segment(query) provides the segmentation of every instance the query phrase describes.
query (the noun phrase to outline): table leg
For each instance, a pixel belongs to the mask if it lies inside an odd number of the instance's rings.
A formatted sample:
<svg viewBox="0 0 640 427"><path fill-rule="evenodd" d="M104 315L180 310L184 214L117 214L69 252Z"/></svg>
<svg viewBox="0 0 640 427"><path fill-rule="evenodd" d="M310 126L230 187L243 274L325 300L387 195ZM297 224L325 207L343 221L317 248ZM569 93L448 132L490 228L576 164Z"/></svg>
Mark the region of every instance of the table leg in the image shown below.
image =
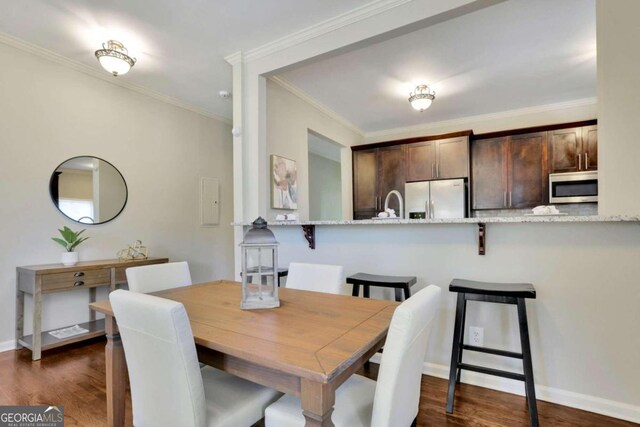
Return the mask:
<svg viewBox="0 0 640 427"><path fill-rule="evenodd" d="M335 401L335 390L332 385L313 381L305 379L301 379L301 401L303 413L306 420L305 427L334 427L331 417Z"/></svg>
<svg viewBox="0 0 640 427"><path fill-rule="evenodd" d="M19 349L23 347L19 341L23 337L24 333L24 292L17 290L16 307L16 349Z"/></svg>
<svg viewBox="0 0 640 427"><path fill-rule="evenodd" d="M105 349L106 361L106 382L107 404L107 425L110 427L117 427L124 426L125 414L126 378L127 370L124 352L117 324L115 318L111 316L105 316L105 323L107 340L107 344Z"/></svg>
<svg viewBox="0 0 640 427"><path fill-rule="evenodd" d="M36 288L33 295L33 317L32 348L32 360L41 360L41 353L42 339L41 334L42 330L41 315L42 307L41 276L37 276L36 281Z"/></svg>

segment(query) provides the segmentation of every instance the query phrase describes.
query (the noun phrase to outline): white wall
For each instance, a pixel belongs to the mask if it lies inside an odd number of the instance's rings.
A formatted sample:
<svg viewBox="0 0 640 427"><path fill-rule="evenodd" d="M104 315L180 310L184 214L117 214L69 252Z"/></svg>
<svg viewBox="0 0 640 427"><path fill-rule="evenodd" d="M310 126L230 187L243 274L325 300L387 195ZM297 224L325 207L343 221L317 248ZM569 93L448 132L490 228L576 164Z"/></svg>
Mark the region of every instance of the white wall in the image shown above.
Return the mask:
<svg viewBox="0 0 640 427"><path fill-rule="evenodd" d="M638 50L638 41L640 37L640 26L637 21L640 11L640 3L636 0L597 0L597 22L598 78L598 112L599 122L598 133L599 139L598 156L600 196L599 197L600 212L604 214L619 214L628 213L637 214L640 210L640 198L637 193L640 186L640 169L637 164L640 157L640 147L637 128L637 122L640 117L640 84L638 78L640 67L640 54Z"/></svg>
<svg viewBox="0 0 640 427"><path fill-rule="evenodd" d="M322 156L310 152L308 157L309 175L309 220L342 220L342 198L341 167L340 163Z"/></svg>
<svg viewBox="0 0 640 427"><path fill-rule="evenodd" d="M267 150L267 155L276 154L296 161L298 174L298 212L301 219L305 220L309 219L308 152L308 134L309 130L322 135L344 147L341 160L342 174L342 196L343 218L347 219L351 217L352 205L352 176L351 151L348 147L362 143L362 136L322 112L310 104L273 81L268 80L266 92L267 138L266 142ZM267 197L267 220L273 220L277 214L287 211L271 209L270 197ZM269 171L264 178L269 179Z"/></svg>
<svg viewBox="0 0 640 427"><path fill-rule="evenodd" d="M0 346L6 346L14 337L15 266L59 262L61 248L49 239L65 224L73 229L88 228L85 234L91 238L79 248L81 260L114 258L117 251L138 239L150 247L150 255L189 261L195 282L233 276L232 190L232 145L229 125L159 101L61 66L0 43L0 200L0 222L2 229L0 268ZM112 162L124 176L129 190L128 204L120 216L112 222L98 226L79 225L70 221L57 211L49 197L48 186L50 174L63 160L79 155L94 155ZM88 319L86 290L71 294L55 294L44 298L44 328L55 328ZM220 226L209 228L199 228L199 179L202 175L219 178L221 183Z"/></svg>
<svg viewBox="0 0 640 427"><path fill-rule="evenodd" d="M428 123L428 116L424 116L426 124L408 127L391 129L366 134L366 143L371 143L429 135L435 135L467 130L473 130L475 134L545 125L587 120L597 118L597 105L595 99L585 99L565 103L548 105L464 118L440 122Z"/></svg>
<svg viewBox="0 0 640 427"><path fill-rule="evenodd" d="M636 224L489 224L487 230L487 255L477 255L477 225L432 225L316 226L316 249L311 251L298 226L271 226L280 244L279 257L282 266L294 261L344 265L347 276L359 272L395 275L416 275L419 281L413 291L434 283L443 289L442 300L426 358L429 373L446 375L450 361L456 296L447 290L453 277L485 281L532 282L537 290L537 299L527 301L535 379L539 398L574 405L585 405L587 409L640 421L640 371L637 366L640 336L634 329L640 322L640 261L640 227ZM471 302L468 306L467 326L484 326L485 345L489 347L520 350L515 307ZM522 372L520 361L466 352L464 360ZM372 291L372 297L383 297L381 293ZM485 375L483 385L492 385Z"/></svg>

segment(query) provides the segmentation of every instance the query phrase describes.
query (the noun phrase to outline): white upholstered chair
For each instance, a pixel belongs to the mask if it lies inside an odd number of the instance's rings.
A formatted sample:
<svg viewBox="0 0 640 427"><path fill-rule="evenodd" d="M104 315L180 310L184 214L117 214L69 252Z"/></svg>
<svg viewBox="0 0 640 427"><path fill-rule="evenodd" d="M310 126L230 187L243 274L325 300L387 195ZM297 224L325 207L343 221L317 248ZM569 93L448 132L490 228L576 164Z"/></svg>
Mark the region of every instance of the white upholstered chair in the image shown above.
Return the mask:
<svg viewBox="0 0 640 427"><path fill-rule="evenodd" d="M282 395L276 391L211 368L199 369L195 344L186 310L181 303L154 296L117 289L109 297L121 334L130 380L134 425L138 427L187 426L191 427L216 426L225 427L250 426L263 417L264 409Z"/></svg>
<svg viewBox="0 0 640 427"><path fill-rule="evenodd" d="M409 427L418 414L422 368L427 348L427 343L438 306L441 291L439 287L431 285L415 294L400 305L395 311L391 322L379 371L377 382L355 374L337 389L334 409L332 419L336 427ZM305 420L303 416L299 399L290 395L286 395L266 409L265 416L266 427L283 427L304 426Z"/></svg>
<svg viewBox="0 0 640 427"><path fill-rule="evenodd" d="M188 286L192 284L188 263L186 262L174 262L168 263L158 264L127 268L126 273L129 289L134 292L145 293L156 292L177 287Z"/></svg>
<svg viewBox="0 0 640 427"><path fill-rule="evenodd" d="M344 278L344 270L343 266L303 263L290 263L286 283L287 288L313 291L336 294L342 293Z"/></svg>

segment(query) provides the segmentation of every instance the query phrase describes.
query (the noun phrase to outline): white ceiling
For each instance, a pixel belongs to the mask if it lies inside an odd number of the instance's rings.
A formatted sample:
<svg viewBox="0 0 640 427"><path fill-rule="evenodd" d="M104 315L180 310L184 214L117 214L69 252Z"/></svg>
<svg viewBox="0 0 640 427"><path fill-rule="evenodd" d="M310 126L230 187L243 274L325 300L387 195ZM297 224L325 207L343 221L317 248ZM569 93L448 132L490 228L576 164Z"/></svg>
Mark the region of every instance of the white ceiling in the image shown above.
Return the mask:
<svg viewBox="0 0 640 427"><path fill-rule="evenodd" d="M402 36L290 70L279 75L366 132L402 127L529 107L564 102L596 96L596 39L595 0L510 0L491 7ZM407 99L410 91L422 81L436 90L436 99L430 109L421 113L412 109Z"/></svg>
<svg viewBox="0 0 640 427"><path fill-rule="evenodd" d="M218 97L218 90L232 90L231 68L222 58L239 50L248 50L371 2L371 0L194 0L187 1L163 0L145 1L141 0L2 0L0 4L0 31L12 36L84 64L101 69L93 53L109 38L123 42L138 62L129 74L117 78L176 99L218 116L232 118L231 100L223 100Z"/></svg>

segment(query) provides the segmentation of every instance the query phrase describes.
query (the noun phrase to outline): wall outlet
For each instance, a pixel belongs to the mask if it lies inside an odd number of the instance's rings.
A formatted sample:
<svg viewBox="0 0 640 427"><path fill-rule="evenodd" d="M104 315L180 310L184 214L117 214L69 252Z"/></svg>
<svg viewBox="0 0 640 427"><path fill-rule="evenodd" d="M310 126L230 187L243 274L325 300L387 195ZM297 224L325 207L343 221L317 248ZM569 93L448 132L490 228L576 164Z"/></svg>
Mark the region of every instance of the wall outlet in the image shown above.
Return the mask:
<svg viewBox="0 0 640 427"><path fill-rule="evenodd" d="M470 326L469 329L470 344L474 346L482 347L484 342L484 330L482 327Z"/></svg>

